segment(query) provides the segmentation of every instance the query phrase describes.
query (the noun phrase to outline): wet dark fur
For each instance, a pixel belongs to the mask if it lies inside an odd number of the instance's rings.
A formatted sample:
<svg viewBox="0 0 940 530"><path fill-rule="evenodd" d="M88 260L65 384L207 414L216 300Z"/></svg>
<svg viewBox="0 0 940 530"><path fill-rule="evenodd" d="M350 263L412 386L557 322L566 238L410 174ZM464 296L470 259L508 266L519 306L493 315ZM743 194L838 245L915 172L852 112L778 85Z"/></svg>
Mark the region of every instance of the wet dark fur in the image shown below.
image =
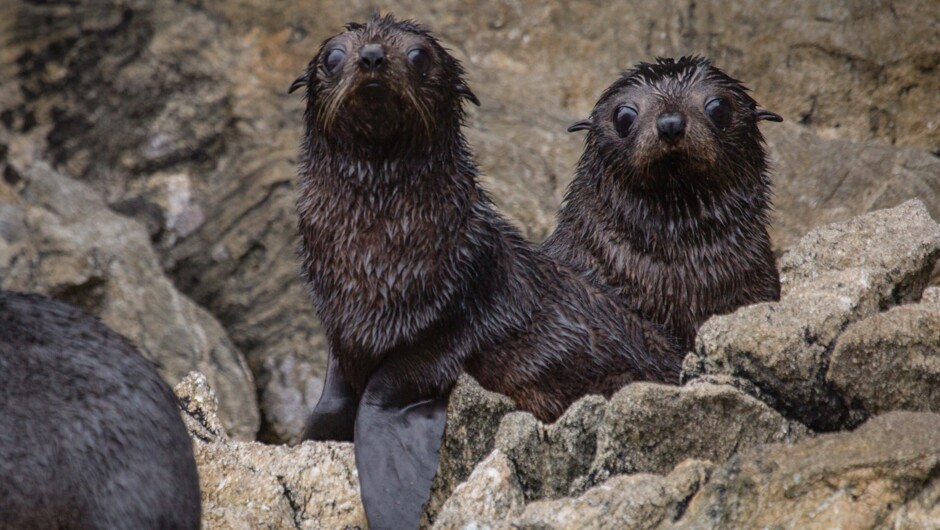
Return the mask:
<svg viewBox="0 0 940 530"><path fill-rule="evenodd" d="M0 529L198 529L200 524L200 491L192 449L173 394L154 369L127 341L96 320L63 303L36 296L0 291Z"/></svg>
<svg viewBox="0 0 940 530"><path fill-rule="evenodd" d="M332 86L324 83L319 54L310 65L299 206L303 264L317 308L344 377L360 395L376 367L392 358L408 367L389 385L442 390L449 388L464 368L486 388L512 396L520 407L550 422L578 397L593 392L609 394L628 380L676 381L678 357L663 337L568 269L552 262L499 215L477 181L477 170L460 129L464 115L461 100L473 97L462 79L462 67L421 26L382 17L366 26L352 25L350 31L362 39L390 43L392 50L399 39L418 37L433 51L435 68L426 80L418 80L402 67L383 76L389 103L369 107L367 91L353 92L339 109L332 128L324 127L322 114L330 103ZM412 91L428 107L430 135L418 112L403 94Z"/></svg>
<svg viewBox="0 0 940 530"><path fill-rule="evenodd" d="M585 149L559 215L559 226L542 247L555 257L584 271L597 282L616 287L632 307L664 326L679 338L684 348L692 348L698 326L712 315L730 312L743 305L780 299L780 284L767 229L772 187L758 120L780 121L780 117L758 107L743 85L700 58L686 57L677 60L661 59L655 64L642 63L626 73L602 94L589 119L574 125L571 130L588 129ZM665 112L683 112L688 123L685 135L672 150L657 134L656 117ZM723 96L733 109L731 125L722 131L706 115L704 105L711 96ZM629 134L622 139L612 125L618 105L634 103L640 112Z"/></svg>

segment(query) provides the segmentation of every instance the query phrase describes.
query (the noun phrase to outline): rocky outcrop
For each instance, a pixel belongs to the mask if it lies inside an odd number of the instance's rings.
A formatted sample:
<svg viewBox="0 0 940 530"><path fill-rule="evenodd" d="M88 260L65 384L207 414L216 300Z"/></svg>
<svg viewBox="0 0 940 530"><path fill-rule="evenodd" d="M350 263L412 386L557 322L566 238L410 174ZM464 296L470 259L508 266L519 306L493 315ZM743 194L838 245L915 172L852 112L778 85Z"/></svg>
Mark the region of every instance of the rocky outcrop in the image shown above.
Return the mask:
<svg viewBox="0 0 940 530"><path fill-rule="evenodd" d="M899 306L850 325L840 337L832 353L825 379L851 408L855 416L866 417L893 410L928 411L940 412L940 300L927 300L920 303Z"/></svg>
<svg viewBox="0 0 940 530"><path fill-rule="evenodd" d="M688 379L711 373L747 379L758 387L771 403L789 416L821 431L854 426L866 417L864 411L886 410L857 405L861 392L879 393L879 385L891 385L899 393L906 382L904 373L884 370L884 379L870 380L846 374L842 362L851 362L853 345L864 339L859 334L863 328L891 342L892 326L904 326L902 321L913 309L901 309L878 316L884 309L920 298L940 253L940 225L933 221L920 201L910 201L898 207L864 215L845 223L837 223L814 230L779 260L783 290L780 302L751 305L728 315L712 318L701 327L694 354L686 358L685 374ZM877 329L863 323L871 316L878 322L892 322ZM847 328L855 322L861 323L849 334ZM834 374L826 376L833 361ZM871 355L869 350L856 355Z"/></svg>
<svg viewBox="0 0 940 530"><path fill-rule="evenodd" d="M300 528L323 529L367 527L360 497L352 443L308 442L292 447L230 440L217 417L218 401L205 376L195 372L188 375L175 389L187 427L193 440L202 491L204 529ZM493 448L495 433L501 418L513 408L510 399L486 391L470 378L462 376L452 395L448 410L448 421L442 445L440 468L433 484L424 524L429 525L454 488L468 477L473 469Z"/></svg>
<svg viewBox="0 0 940 530"><path fill-rule="evenodd" d="M4 172L7 176L0 184L0 288L19 291L40 292L72 304L102 319L104 323L133 341L145 357L155 362L162 377L173 385L192 370L204 371L222 398L221 420L235 437L252 439L257 431L259 417L252 376L241 355L217 321L176 289L162 271L143 228L135 222L109 210L99 196L85 185L57 173L46 164L19 165L15 161L19 156L14 145Z"/></svg>
<svg viewBox="0 0 940 530"><path fill-rule="evenodd" d="M303 101L284 92L323 40L348 21L368 18L374 5L363 2L310 6L301 2L195 2L116 0L63 2L13 2L0 8L0 127L30 143L32 156L93 187L111 208L144 224L167 271L182 291L213 313L246 357L258 387L265 441L295 441L321 390L327 349L295 262L294 172ZM940 119L930 113L939 106L937 16L928 3L875 4L854 0L839 5L807 4L768 12L762 2L686 2L658 5L641 2L579 4L531 2L473 5L445 0L430 10L405 2L388 2L383 9L427 22L466 64L483 107L471 110L467 133L497 204L537 240L550 232L559 203L581 149L581 137L565 133L565 126L586 115L601 92L623 68L655 56L702 52L755 89L755 98L790 122L766 126L777 187L773 237L778 249L786 248L813 227L919 197L934 217L940 217L940 161L929 153L940 145Z"/></svg>
<svg viewBox="0 0 940 530"><path fill-rule="evenodd" d="M940 414L893 412L871 420L854 432L825 435L793 446L777 445L763 446L746 452L715 473L699 494L690 501L686 512L675 527L682 528L851 528L864 529L887 528L929 528L936 525L936 500L940 485Z"/></svg>
<svg viewBox="0 0 940 530"><path fill-rule="evenodd" d="M452 395L438 473L422 527L441 529L751 528L775 525L784 528L920 528L936 520L940 486L940 417L936 395L940 288L923 288L940 251L940 226L929 218L923 205L914 201L812 231L780 261L785 290L780 302L757 304L708 321L685 365L688 384L679 387L645 383L629 384L608 400L592 395L577 401L556 423L545 425L464 377ZM201 473L206 527L248 528L261 523L306 528L361 527L365 524L359 502L352 447L348 444L306 443L294 448L229 441L214 420L205 382L196 376L178 389L193 437ZM796 419L830 430L858 430L817 435Z"/></svg>

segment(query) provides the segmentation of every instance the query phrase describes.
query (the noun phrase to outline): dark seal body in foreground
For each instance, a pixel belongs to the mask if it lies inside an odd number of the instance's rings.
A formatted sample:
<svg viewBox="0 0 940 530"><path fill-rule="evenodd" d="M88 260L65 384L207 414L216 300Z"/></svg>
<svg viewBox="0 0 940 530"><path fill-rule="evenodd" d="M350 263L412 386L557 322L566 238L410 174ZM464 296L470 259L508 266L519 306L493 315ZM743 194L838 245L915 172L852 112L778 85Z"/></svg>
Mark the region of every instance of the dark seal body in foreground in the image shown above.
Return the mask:
<svg viewBox="0 0 940 530"><path fill-rule="evenodd" d="M152 364L140 355L125 339L92 317L66 304L38 296L0 291L0 528L7 529L198 529L200 525L200 490L191 444L172 392L160 378Z"/></svg>
<svg viewBox="0 0 940 530"><path fill-rule="evenodd" d="M656 64L642 63L626 73L603 93L589 119L575 124L568 131L588 130L586 146L558 217L559 225L543 246L550 254L582 271L598 283L617 288L630 307L658 323L679 339L684 349L691 349L699 325L712 315L726 313L744 305L780 299L780 284L767 228L771 191L762 136L757 125L760 120L781 121L779 116L758 107L743 85L700 58L684 57L677 61L660 58Z"/></svg>
<svg viewBox="0 0 940 530"><path fill-rule="evenodd" d="M308 98L300 173L299 221L304 271L330 343L331 355L324 393L308 423L305 439L354 439L363 501L372 528L416 528L437 466L448 396L460 372L467 371L488 389L509 395L522 408L549 422L555 419L576 399L588 393L609 394L633 380L677 381L680 357L674 345L649 324L621 306L615 294L606 293L569 268L556 264L503 219L477 182L477 171L461 131L464 99L477 102L464 81L462 68L423 27L387 17L348 26L347 31L327 40L293 88L306 86Z"/></svg>

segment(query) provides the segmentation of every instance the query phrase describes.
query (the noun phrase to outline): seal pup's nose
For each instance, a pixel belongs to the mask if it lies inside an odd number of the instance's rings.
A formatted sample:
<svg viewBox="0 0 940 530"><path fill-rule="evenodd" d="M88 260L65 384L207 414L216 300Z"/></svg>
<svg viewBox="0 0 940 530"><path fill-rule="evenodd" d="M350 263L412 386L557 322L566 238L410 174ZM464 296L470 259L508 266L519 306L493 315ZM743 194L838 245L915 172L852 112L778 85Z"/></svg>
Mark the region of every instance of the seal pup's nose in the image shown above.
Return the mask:
<svg viewBox="0 0 940 530"><path fill-rule="evenodd" d="M686 120L683 113L673 112L671 113L663 113L657 119L657 128L660 137L671 143L674 143L681 138L685 130Z"/></svg>
<svg viewBox="0 0 940 530"><path fill-rule="evenodd" d="M383 47L379 44L367 44L359 50L360 64L365 70L373 70L378 68L384 61L385 55Z"/></svg>

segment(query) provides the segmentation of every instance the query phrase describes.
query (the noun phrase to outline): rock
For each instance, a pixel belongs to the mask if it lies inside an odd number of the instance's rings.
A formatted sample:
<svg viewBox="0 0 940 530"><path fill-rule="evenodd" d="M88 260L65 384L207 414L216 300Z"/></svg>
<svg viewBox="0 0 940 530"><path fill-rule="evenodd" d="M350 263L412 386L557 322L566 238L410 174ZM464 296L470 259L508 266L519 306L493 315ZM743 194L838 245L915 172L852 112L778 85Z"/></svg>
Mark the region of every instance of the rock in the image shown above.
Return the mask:
<svg viewBox="0 0 940 530"><path fill-rule="evenodd" d="M665 476L644 473L617 476L575 498L535 502L528 505L520 516L513 518L511 528L522 530L580 530L584 529L601 530L650 529L665 526L682 516L690 499L707 483L714 467L712 463L706 461L688 460L678 465L672 472Z"/></svg>
<svg viewBox="0 0 940 530"><path fill-rule="evenodd" d="M228 436L218 417L218 400L213 389L209 385L207 378L201 373L193 371L177 384L174 391L177 396L181 410L183 419L189 433L190 437L202 442L209 442L228 441Z"/></svg>
<svg viewBox="0 0 940 530"><path fill-rule="evenodd" d="M574 482L587 473L594 458L597 446L598 430L608 411L608 402L600 396L586 396L572 405L555 423L544 425L528 413L516 412L508 415L503 419L496 436L495 446L507 456L512 463L527 501L568 495Z"/></svg>
<svg viewBox="0 0 940 530"><path fill-rule="evenodd" d="M898 207L866 214L845 223L837 223L814 230L780 260L783 294L780 302L756 304L742 308L732 314L713 317L700 328L694 354L685 360L685 377L692 378L706 374L723 374L751 380L781 411L817 430L829 430L856 425L860 418L850 413L845 397L834 391L826 380L826 370L837 338L851 324L869 317L890 306L919 298L940 251L940 226L932 220L920 202L910 201Z"/></svg>
<svg viewBox="0 0 940 530"><path fill-rule="evenodd" d="M855 268L872 270L876 275L870 289L879 297L878 303L883 306L919 299L940 253L940 225L932 219L921 200L910 200L899 206L862 215L843 223L834 223L813 230L780 259L781 280L785 295L788 289L795 289L827 272L844 271Z"/></svg>
<svg viewBox="0 0 940 530"><path fill-rule="evenodd" d="M452 393L448 407L448 417L440 452L440 466L432 484L432 495L425 509L424 524L429 527L434 521L437 513L455 488L470 476L476 465L492 451L494 446L494 438L502 418L516 407L508 397L484 390L476 381L467 375L462 375Z"/></svg>
<svg viewBox="0 0 940 530"><path fill-rule="evenodd" d="M516 476L513 464L498 448L477 466L466 481L459 485L441 509L434 524L433 529L454 529L475 528L480 530L493 529L505 527L507 518L518 514L525 505L525 497Z"/></svg>
<svg viewBox="0 0 940 530"><path fill-rule="evenodd" d="M869 211L892 207L912 198L923 201L933 219L940 219L940 158L924 150L897 147L878 141L857 142L841 139L826 140L809 129L792 122L763 127L771 160L771 174L774 184L773 211L770 233L775 248L781 251L795 245L808 232L815 227L836 222L843 222Z"/></svg>
<svg viewBox="0 0 940 530"><path fill-rule="evenodd" d="M177 291L161 270L144 229L135 222L110 211L99 197L85 185L61 175L42 162L20 167L12 160L8 166L18 173L17 185L11 186L0 180L0 187L8 190L0 201L0 288L20 291L39 292L67 302L101 318L104 323L133 341L145 357L157 363L161 376L171 384L177 383L192 370L203 371L222 399L221 418L228 431L238 438L253 439L259 421L252 377L240 353L214 318Z"/></svg>
<svg viewBox="0 0 940 530"><path fill-rule="evenodd" d="M633 383L613 395L598 431L596 455L581 487L598 485L614 475L637 473L667 473L684 460L691 458L707 460L720 464L746 448L772 442L794 443L812 434L801 424L788 420L760 401L730 386L696 383L683 387L677 387L647 383Z"/></svg>
<svg viewBox="0 0 940 530"><path fill-rule="evenodd" d="M515 412L505 416L496 435L495 447L511 464L514 477L527 502L568 496L600 484L615 475L634 473L667 473L683 460L690 458L708 459L720 464L744 448L770 442L795 442L811 434L803 425L788 420L760 401L730 386L696 382L689 386L677 387L647 383L633 383L615 394L609 402L598 396L588 396L578 401L555 423L546 426L527 413Z"/></svg>
<svg viewBox="0 0 940 530"><path fill-rule="evenodd" d="M175 389L183 410L183 417L193 439L203 495L203 528L336 528L365 528L366 523L360 497L353 445L349 443L307 442L294 447L241 442L228 439L216 416L218 405L213 390L201 373L190 373ZM463 376L454 390L450 402L438 473L434 480L423 527L430 527L442 505L459 483L467 479L477 464L492 451L493 439L501 417L514 408L509 398L485 391L468 376Z"/></svg>
<svg viewBox="0 0 940 530"><path fill-rule="evenodd" d="M917 304L902 305L850 325L839 338L831 356L826 379L854 410L861 419L893 410L927 411L940 412L940 302Z"/></svg>
<svg viewBox="0 0 940 530"><path fill-rule="evenodd" d="M203 506L203 529L213 529L298 528L327 529L342 528L368 528L360 498L352 444L344 443L307 443L294 447L265 445L255 442L231 442L226 444L220 443L195 444L195 455L199 469Z"/></svg>
<svg viewBox="0 0 940 530"><path fill-rule="evenodd" d="M326 442L308 442L295 447L265 445L260 443L229 440L223 433L214 430L218 423L215 413L218 404L202 373L192 373L174 389L183 407L183 416L193 440L202 496L202 529L207 530L251 530L257 528L279 528L332 529L337 528L366 529L367 524L360 496L353 447L350 443Z"/></svg>
<svg viewBox="0 0 940 530"><path fill-rule="evenodd" d="M779 528L783 529L842 528L864 529L905 527L910 528L934 527L937 521L926 518L936 513L935 502L940 491L940 415L929 413L893 412L872 419L854 432L823 435L794 445L769 444L745 451L713 474L711 479L689 503L687 510L674 528ZM920 521L927 526L916 526Z"/></svg>

